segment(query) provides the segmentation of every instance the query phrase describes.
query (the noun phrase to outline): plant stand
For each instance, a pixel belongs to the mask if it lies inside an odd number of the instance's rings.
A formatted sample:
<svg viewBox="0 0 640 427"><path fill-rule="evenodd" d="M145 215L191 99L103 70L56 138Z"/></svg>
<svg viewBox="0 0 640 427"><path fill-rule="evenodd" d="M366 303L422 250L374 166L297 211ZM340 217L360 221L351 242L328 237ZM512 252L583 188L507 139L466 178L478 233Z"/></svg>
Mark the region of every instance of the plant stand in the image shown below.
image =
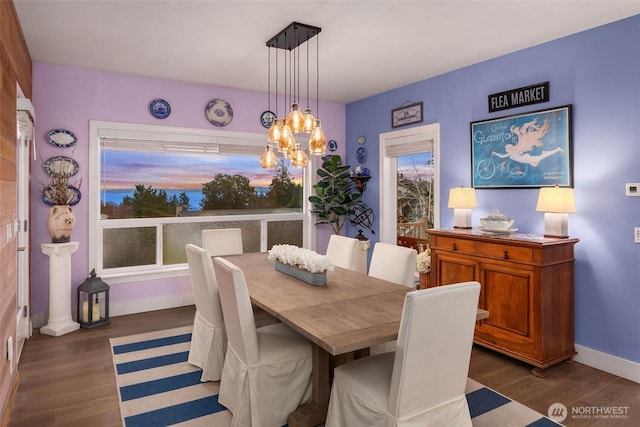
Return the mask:
<svg viewBox="0 0 640 427"><path fill-rule="evenodd" d="M54 336L60 336L79 329L80 325L72 319L71 310L71 254L77 251L79 246L79 242L70 242L57 244L45 243L41 244L42 252L50 257L50 287L48 323L40 329L40 333Z"/></svg>

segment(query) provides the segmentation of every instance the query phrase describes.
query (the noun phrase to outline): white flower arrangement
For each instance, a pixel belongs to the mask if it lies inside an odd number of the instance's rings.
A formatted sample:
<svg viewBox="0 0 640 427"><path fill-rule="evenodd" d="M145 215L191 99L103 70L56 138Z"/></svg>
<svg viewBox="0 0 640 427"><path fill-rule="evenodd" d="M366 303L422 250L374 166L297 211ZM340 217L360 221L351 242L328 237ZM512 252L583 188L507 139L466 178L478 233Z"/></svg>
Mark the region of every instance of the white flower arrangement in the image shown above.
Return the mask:
<svg viewBox="0 0 640 427"><path fill-rule="evenodd" d="M311 250L300 248L293 245L283 244L281 245L274 245L268 252L268 259L278 261L282 263L300 268L308 271L312 273L322 273L326 271L333 271L334 267L331 261L327 256L319 254Z"/></svg>
<svg viewBox="0 0 640 427"><path fill-rule="evenodd" d="M427 273L430 271L431 259L431 255L430 257L431 251L428 247L425 251L418 253L417 258L417 269L419 273Z"/></svg>

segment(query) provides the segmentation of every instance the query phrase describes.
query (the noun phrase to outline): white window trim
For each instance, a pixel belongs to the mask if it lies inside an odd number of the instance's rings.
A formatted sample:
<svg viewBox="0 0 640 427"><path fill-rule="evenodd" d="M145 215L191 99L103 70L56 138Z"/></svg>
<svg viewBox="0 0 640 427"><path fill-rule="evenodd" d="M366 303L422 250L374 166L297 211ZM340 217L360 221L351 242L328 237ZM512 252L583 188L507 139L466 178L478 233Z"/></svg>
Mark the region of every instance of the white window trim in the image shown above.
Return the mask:
<svg viewBox="0 0 640 427"><path fill-rule="evenodd" d="M394 179L381 180L379 200L380 211L379 215L381 219L380 228L380 241L393 244L397 244L397 179L397 165L396 156L400 155L424 152L433 147L434 169L434 178L435 182L434 191L434 227L438 229L440 222L440 166L440 150L439 123L437 123L379 134L379 175L387 177L394 177Z"/></svg>
<svg viewBox="0 0 640 427"><path fill-rule="evenodd" d="M155 141L162 145L164 151L171 151L173 147L183 144L188 145L201 152L217 152L240 142L245 146L256 147L256 151L266 145L266 134L257 133L187 128L166 126L91 120L89 134L89 187L87 200L89 204L89 232L88 236L89 258L89 265L96 269L97 273L114 284L156 279L186 276L189 272L186 264L167 266L145 266L138 271L106 274L101 270L102 248L102 234L100 204L100 138L107 138L114 143L119 139L141 141L143 145ZM308 200L311 191L313 175L318 161L315 156L311 156L309 166L304 170L303 205L303 247L315 248L316 234ZM266 245L266 222L270 220L278 221L301 218L300 214L282 214L266 219L262 216L252 215L235 215L231 217L205 217L181 218L179 222L211 222L228 220L261 220L263 224L262 246ZM145 221L137 220L118 220L122 226L143 226ZM177 220L169 218L161 221L154 219L154 224L165 221L169 222ZM260 249L266 251L266 247Z"/></svg>

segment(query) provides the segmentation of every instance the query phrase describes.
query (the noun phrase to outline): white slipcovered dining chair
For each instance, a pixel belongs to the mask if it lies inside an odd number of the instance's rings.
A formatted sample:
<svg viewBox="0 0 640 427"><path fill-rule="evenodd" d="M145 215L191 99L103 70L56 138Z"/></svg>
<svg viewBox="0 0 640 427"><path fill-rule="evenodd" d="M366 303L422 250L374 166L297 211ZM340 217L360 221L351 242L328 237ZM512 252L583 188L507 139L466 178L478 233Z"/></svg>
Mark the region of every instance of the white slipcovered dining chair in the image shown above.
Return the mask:
<svg viewBox="0 0 640 427"><path fill-rule="evenodd" d="M241 254L243 253L242 230L239 228L228 228L226 229L210 229L202 231L202 248L207 249L212 257L219 256Z"/></svg>
<svg viewBox="0 0 640 427"><path fill-rule="evenodd" d="M201 382L221 380L226 348L226 334L216 279L211 258L207 250L192 244L186 244L185 247L196 308L192 336L188 358L188 363L202 368Z"/></svg>
<svg viewBox="0 0 640 427"><path fill-rule="evenodd" d="M359 240L352 238L334 234L330 238L327 246L326 255L330 260L336 266L355 271L357 264L357 252L359 248Z"/></svg>
<svg viewBox="0 0 640 427"><path fill-rule="evenodd" d="M382 427L472 426L471 419L465 395L480 288L478 281L455 284L408 292L405 299L396 351L360 359L343 365L335 369L326 423L326 427L353 426Z"/></svg>
<svg viewBox="0 0 640 427"><path fill-rule="evenodd" d="M414 288L416 268L417 253L414 249L382 242L377 242L374 246L370 265L368 275L395 283Z"/></svg>
<svg viewBox="0 0 640 427"><path fill-rule="evenodd" d="M208 250L211 257L243 254L242 230L239 228L228 228L226 229L210 229L202 231L202 238L203 248ZM279 322L275 317L269 314L260 308L254 306L253 309L256 326L259 327Z"/></svg>
<svg viewBox="0 0 640 427"><path fill-rule="evenodd" d="M390 244L382 242L377 242L374 246L371 262L368 275L392 282L404 286L415 288L414 282L417 265L417 252L412 248ZM373 355L381 353L394 351L396 347L396 342L392 341L371 347L370 352Z"/></svg>
<svg viewBox="0 0 640 427"><path fill-rule="evenodd" d="M311 343L283 323L278 323L256 328L245 278L242 270L223 258L215 257L214 266L219 281L220 293L228 338L228 342L224 368L220 385L218 401L232 413L231 427L278 427L286 424L288 415L300 405L308 402L311 397L311 382L312 356Z"/></svg>

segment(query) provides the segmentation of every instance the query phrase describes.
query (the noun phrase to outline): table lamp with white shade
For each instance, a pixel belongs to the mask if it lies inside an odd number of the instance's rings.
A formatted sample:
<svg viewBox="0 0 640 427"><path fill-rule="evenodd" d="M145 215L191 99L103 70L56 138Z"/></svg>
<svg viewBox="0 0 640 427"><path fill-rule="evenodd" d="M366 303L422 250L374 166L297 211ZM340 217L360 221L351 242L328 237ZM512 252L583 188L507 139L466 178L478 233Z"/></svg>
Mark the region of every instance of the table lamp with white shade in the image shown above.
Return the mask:
<svg viewBox="0 0 640 427"><path fill-rule="evenodd" d="M448 207L454 209L454 216L453 227L460 229L472 229L471 215L472 209L473 208L477 207L477 200L474 188L466 188L463 186L450 189L448 204Z"/></svg>
<svg viewBox="0 0 640 427"><path fill-rule="evenodd" d="M544 212L544 222L545 226L544 233L544 237L564 238L568 238L568 213L575 213L575 202L573 188L554 186L556 187L544 187L540 189L536 210Z"/></svg>

